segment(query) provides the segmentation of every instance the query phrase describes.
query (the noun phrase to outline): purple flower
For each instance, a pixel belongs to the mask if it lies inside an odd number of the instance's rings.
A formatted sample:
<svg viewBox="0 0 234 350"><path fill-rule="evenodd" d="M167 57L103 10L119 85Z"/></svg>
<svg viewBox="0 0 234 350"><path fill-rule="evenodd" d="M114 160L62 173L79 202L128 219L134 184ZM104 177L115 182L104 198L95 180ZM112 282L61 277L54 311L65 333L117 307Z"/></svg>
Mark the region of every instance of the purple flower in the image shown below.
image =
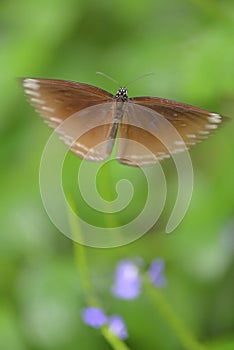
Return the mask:
<svg viewBox="0 0 234 350"><path fill-rule="evenodd" d="M121 260L118 264L115 273L115 279L114 284L112 287L112 294L119 298L126 299L132 299L136 298L140 294L141 288L141 279L137 265L132 262L129 260Z"/></svg>
<svg viewBox="0 0 234 350"><path fill-rule="evenodd" d="M82 310L82 318L85 324L86 324L94 328L99 328L103 326L104 325L108 325L110 331L116 335L119 339L124 340L128 337L128 334L126 326L123 320L120 316L116 315L115 315L108 317L106 315L100 308L94 307L87 307Z"/></svg>
<svg viewBox="0 0 234 350"><path fill-rule="evenodd" d="M99 328L105 324L107 323L108 319L104 312L99 308L95 307L87 307L82 310L82 318L85 324L90 325L90 326L95 328Z"/></svg>
<svg viewBox="0 0 234 350"><path fill-rule="evenodd" d="M164 260L160 259L154 259L151 263L150 268L149 266L148 274L151 281L155 286L160 288L165 286L167 281L163 273L165 265Z"/></svg>
<svg viewBox="0 0 234 350"><path fill-rule="evenodd" d="M127 339L128 335L127 329L125 324L123 320L120 316L114 315L110 317L109 318L108 320L109 328L119 339L123 340Z"/></svg>

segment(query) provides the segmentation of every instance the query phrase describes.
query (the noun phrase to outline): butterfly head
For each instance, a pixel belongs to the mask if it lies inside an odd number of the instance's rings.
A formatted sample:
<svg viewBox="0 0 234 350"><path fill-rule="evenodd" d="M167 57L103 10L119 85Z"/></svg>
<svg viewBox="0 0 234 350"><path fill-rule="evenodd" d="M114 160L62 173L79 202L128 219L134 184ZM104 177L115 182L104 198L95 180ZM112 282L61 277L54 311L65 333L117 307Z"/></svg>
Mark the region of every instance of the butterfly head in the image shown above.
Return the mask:
<svg viewBox="0 0 234 350"><path fill-rule="evenodd" d="M128 99L128 92L126 88L119 88L117 91L116 95L113 97L119 101L127 101Z"/></svg>

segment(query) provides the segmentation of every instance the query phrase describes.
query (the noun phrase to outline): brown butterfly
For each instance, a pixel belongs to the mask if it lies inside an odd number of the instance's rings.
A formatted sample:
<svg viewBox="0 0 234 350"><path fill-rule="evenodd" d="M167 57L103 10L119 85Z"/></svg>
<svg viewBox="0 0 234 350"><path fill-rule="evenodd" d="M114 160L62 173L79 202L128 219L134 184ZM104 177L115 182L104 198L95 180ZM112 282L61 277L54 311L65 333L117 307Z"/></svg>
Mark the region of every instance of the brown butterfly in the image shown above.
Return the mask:
<svg viewBox="0 0 234 350"><path fill-rule="evenodd" d="M176 153L186 150L209 136L227 117L191 105L156 97L140 97L128 98L127 88L119 88L115 96L97 87L82 83L63 80L33 78L23 78L22 82L25 92L35 109L51 127L56 128L62 139L78 157L93 161L103 161L109 156L113 148L115 137L119 138L116 157L120 163L136 166L152 165ZM72 130L78 130L87 126L87 131L76 139L71 134L70 129L62 129L62 123L77 112L81 112L79 117L73 121ZM95 119L96 126L89 128Z"/></svg>

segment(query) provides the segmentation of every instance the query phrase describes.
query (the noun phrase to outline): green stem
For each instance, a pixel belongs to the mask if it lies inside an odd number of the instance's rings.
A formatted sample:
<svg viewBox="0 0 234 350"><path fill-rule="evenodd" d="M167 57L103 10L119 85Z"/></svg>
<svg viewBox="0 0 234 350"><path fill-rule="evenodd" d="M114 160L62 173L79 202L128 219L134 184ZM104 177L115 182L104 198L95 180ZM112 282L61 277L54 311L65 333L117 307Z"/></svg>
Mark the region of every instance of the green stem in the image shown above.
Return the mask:
<svg viewBox="0 0 234 350"><path fill-rule="evenodd" d="M102 307L98 299L93 290L92 284L90 280L90 276L88 266L86 252L85 253L86 248L82 245L74 242L74 251L76 264L78 269L81 283L83 289L86 297L87 304L98 307L102 309ZM104 326L100 328L102 334L106 340L114 350L130 350L126 344L121 340L113 333L109 330L108 326ZM78 220L74 220L74 216L69 215L69 219L71 230L73 237L81 237L82 235L78 222ZM74 202L72 201L73 206L74 208Z"/></svg>
<svg viewBox="0 0 234 350"><path fill-rule="evenodd" d="M87 259L85 251L85 247L73 241L75 261L76 261L77 268L79 272L80 279L82 287L85 292L86 300L88 304L95 306L97 303L96 297L93 292L93 288L90 279L89 275ZM72 234L72 237L79 237L81 242L82 240L82 234L80 229L78 220L76 220L76 217L72 215L70 210L68 210L69 220L71 230ZM71 198L71 195L69 199L74 209L74 202Z"/></svg>
<svg viewBox="0 0 234 350"><path fill-rule="evenodd" d="M184 349L191 350L205 350L205 346L199 343L188 328L184 323L178 316L172 308L161 291L153 285L145 275L144 283L145 289L153 304L156 310L161 313L161 315L177 336L180 340L183 345Z"/></svg>
<svg viewBox="0 0 234 350"><path fill-rule="evenodd" d="M75 259L80 278L81 283L82 287L85 292L86 300L87 304L98 307L98 301L96 297L93 292L93 288L89 277L89 273L86 255L85 252L85 248L81 245L77 243L74 243L74 251Z"/></svg>
<svg viewBox="0 0 234 350"><path fill-rule="evenodd" d="M101 331L103 335L109 344L111 345L113 349L118 350L130 350L130 348L122 341L113 334L108 328L108 327L105 326L101 328Z"/></svg>
<svg viewBox="0 0 234 350"><path fill-rule="evenodd" d="M104 168L102 171L102 178L100 183L99 184L100 191L100 195L104 197L106 201L111 201L114 200L110 198L110 194L113 193L113 189L112 185L113 181L111 171L112 169L110 164L108 164L108 169ZM108 202L105 202L103 210L104 221L107 227L117 226L117 223L116 216L113 212L113 214L108 214L109 212L109 207Z"/></svg>

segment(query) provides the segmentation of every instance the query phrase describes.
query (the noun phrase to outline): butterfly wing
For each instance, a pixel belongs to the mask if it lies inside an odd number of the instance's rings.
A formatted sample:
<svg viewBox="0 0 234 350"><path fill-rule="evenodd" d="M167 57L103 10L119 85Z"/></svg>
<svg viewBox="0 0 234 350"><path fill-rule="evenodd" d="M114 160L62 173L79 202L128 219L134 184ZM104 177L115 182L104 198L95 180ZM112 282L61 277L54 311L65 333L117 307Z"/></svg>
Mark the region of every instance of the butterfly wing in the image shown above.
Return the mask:
<svg viewBox="0 0 234 350"><path fill-rule="evenodd" d="M165 99L145 97L137 97L129 100L126 107L122 124L119 129L119 137L123 139L120 144L117 157L121 163L137 166L151 165L171 155L185 150L197 143L208 137L226 118L218 114L209 112L205 110L189 105ZM129 142L128 139L133 140L139 144L139 148L136 153L134 143Z"/></svg>
<svg viewBox="0 0 234 350"><path fill-rule="evenodd" d="M113 139L116 132L113 128L114 105L113 96L109 93L99 88L85 84L61 80L24 78L22 83L30 102L47 123L59 133L61 138L75 154L82 158L95 161L101 161L107 158L111 151L114 143ZM122 122L119 129L119 143L117 157L120 162L136 166L153 164L173 154L184 150L205 138L221 124L225 117L196 107L177 102L159 98L138 97L128 100L125 104ZM75 118L69 119L76 114ZM127 140L136 141L131 143Z"/></svg>
<svg viewBox="0 0 234 350"><path fill-rule="evenodd" d="M95 161L101 161L107 158L111 150L112 141L110 141L108 146L102 143L108 139L112 125L112 114L110 106L112 102L112 95L104 90L87 84L80 83L62 80L46 79L39 79L23 78L22 83L25 92L30 102L38 113L42 116L45 122L59 133L61 138L71 149L79 157ZM109 104L109 110L101 105ZM75 139L76 131L80 135L78 139ZM76 116L67 121L76 113Z"/></svg>
<svg viewBox="0 0 234 350"><path fill-rule="evenodd" d="M190 105L170 100L159 98L141 97L131 99L132 102L151 109L166 118L176 129L184 140L188 147L208 137L210 133L217 129L220 124L227 118L219 114L215 113Z"/></svg>

